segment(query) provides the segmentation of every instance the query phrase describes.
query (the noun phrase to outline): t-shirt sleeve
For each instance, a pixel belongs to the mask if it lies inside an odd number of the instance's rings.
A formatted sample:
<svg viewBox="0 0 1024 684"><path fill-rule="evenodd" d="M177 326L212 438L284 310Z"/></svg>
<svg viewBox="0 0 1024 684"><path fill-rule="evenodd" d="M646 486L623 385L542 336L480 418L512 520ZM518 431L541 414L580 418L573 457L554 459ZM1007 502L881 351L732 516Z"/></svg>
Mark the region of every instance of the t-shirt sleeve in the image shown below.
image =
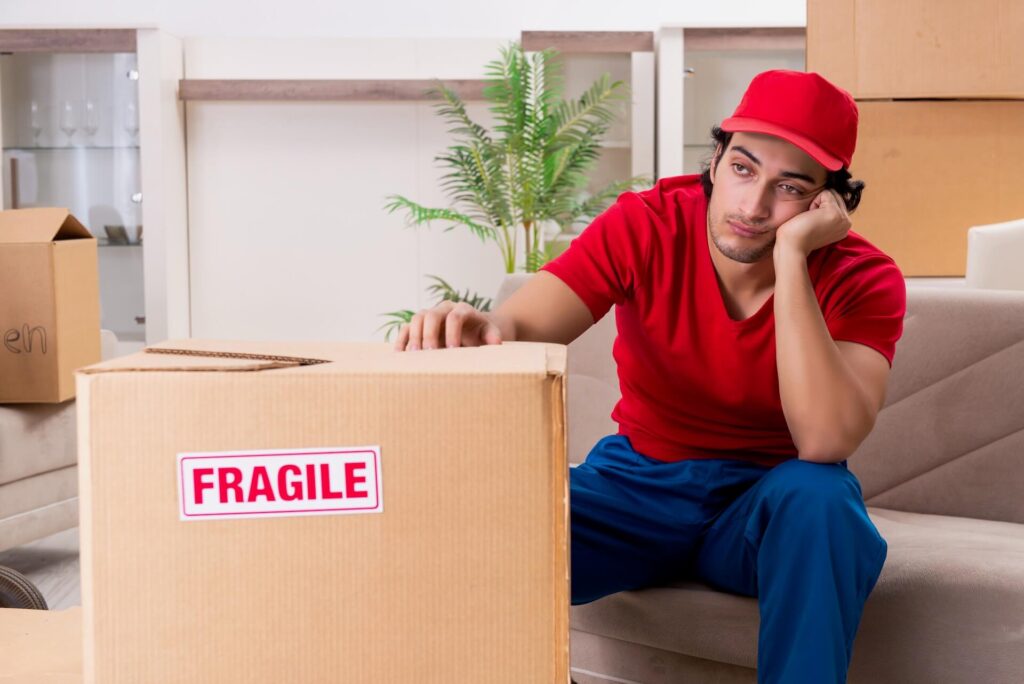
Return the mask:
<svg viewBox="0 0 1024 684"><path fill-rule="evenodd" d="M588 307L595 321L600 320L613 305L622 303L632 297L643 276L650 251L651 219L647 217L641 201L631 193L623 193L618 200L589 224L570 244L566 251L540 268L556 276L568 285Z"/></svg>
<svg viewBox="0 0 1024 684"><path fill-rule="evenodd" d="M856 262L841 275L842 289L824 313L826 324L833 339L860 343L879 351L892 364L896 344L902 335L904 318L906 311L906 285L902 274L896 265L886 257L865 257Z"/></svg>

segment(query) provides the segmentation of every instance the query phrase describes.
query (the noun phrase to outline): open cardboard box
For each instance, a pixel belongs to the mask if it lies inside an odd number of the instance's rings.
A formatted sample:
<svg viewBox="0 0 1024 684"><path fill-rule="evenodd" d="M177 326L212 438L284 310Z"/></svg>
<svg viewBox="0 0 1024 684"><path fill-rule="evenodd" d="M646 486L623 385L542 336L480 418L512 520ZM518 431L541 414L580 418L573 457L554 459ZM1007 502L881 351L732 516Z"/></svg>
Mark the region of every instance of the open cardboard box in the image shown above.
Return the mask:
<svg viewBox="0 0 1024 684"><path fill-rule="evenodd" d="M67 210L53 207L0 211L0 367L0 403L59 403L74 397L75 387L74 372L77 368L98 362L101 357L97 241Z"/></svg>
<svg viewBox="0 0 1024 684"><path fill-rule="evenodd" d="M565 420L566 347L526 343L422 352L394 352L389 344L254 343L189 340L165 345L83 369L78 375L84 669L86 681L403 682L566 682L568 678L568 504Z"/></svg>

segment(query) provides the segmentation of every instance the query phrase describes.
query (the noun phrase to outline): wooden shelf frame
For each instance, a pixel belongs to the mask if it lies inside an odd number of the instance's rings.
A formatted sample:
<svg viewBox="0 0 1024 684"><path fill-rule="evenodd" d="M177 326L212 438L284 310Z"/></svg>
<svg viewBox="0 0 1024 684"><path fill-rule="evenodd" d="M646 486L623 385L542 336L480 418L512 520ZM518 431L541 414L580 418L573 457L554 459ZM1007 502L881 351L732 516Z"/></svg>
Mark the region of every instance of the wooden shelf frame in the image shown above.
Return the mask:
<svg viewBox="0 0 1024 684"><path fill-rule="evenodd" d="M24 53L133 53L137 51L137 29L0 29L0 54Z"/></svg>
<svg viewBox="0 0 1024 684"><path fill-rule="evenodd" d="M550 48L569 53L620 53L653 52L655 48L654 32L648 31L521 31L521 44L526 51L539 51Z"/></svg>
<svg viewBox="0 0 1024 684"><path fill-rule="evenodd" d="M351 101L427 101L434 100L427 92L438 84L438 79L181 79L179 83L178 98L183 101ZM441 83L455 92L465 101L483 101L484 79L439 79Z"/></svg>
<svg viewBox="0 0 1024 684"><path fill-rule="evenodd" d="M804 50L806 45L806 30L802 27L759 27L755 28L683 28L683 38L687 50L720 50L724 51L743 50Z"/></svg>

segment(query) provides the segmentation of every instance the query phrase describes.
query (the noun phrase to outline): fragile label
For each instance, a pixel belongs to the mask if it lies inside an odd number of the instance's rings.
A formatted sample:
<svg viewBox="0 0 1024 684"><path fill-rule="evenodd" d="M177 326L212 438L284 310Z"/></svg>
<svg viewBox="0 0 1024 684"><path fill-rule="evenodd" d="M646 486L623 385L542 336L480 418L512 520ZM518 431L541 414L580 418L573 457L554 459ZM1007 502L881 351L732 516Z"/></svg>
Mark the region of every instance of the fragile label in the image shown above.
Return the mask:
<svg viewBox="0 0 1024 684"><path fill-rule="evenodd" d="M192 520L227 518L368 513L382 512L379 446L228 452L179 453L178 458L180 520Z"/></svg>

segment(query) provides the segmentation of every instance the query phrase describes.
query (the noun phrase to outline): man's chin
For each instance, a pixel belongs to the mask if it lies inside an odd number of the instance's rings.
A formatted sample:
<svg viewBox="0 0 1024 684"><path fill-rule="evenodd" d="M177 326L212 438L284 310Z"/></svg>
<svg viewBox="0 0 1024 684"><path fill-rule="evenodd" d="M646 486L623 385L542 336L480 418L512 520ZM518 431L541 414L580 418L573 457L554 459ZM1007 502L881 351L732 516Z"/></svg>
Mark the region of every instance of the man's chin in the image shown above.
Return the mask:
<svg viewBox="0 0 1024 684"><path fill-rule="evenodd" d="M720 239L716 236L712 235L713 242L721 254L732 260L740 263L749 264L757 263L771 257L774 248L775 238L773 237L767 242L760 245L739 247L725 240Z"/></svg>

